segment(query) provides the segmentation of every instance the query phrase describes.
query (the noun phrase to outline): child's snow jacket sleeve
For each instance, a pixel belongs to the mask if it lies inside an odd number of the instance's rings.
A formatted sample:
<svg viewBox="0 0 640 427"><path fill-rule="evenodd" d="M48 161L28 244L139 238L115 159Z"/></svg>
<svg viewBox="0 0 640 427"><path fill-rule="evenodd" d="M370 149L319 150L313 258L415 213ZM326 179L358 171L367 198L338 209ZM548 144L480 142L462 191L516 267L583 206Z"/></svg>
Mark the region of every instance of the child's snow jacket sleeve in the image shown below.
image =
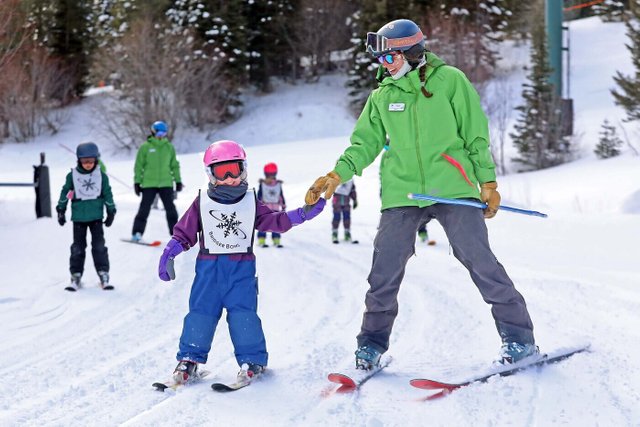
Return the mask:
<svg viewBox="0 0 640 427"><path fill-rule="evenodd" d="M171 143L170 145L172 152L170 164L170 168L172 172L174 180L177 184L182 182L180 172L180 165L178 160L177 159L175 148Z"/></svg>
<svg viewBox="0 0 640 427"><path fill-rule="evenodd" d="M113 199L112 190L110 185L108 176L102 171L102 196L104 200L104 204L106 208L107 213L116 213L116 207Z"/></svg>
<svg viewBox="0 0 640 427"><path fill-rule="evenodd" d="M262 202L258 200L256 210L256 220L255 227L258 231L283 233L291 229L292 227L291 221L285 211L278 212L273 211Z"/></svg>
<svg viewBox="0 0 640 427"><path fill-rule="evenodd" d="M142 144L137 153L134 168L134 183L141 184L143 178L148 148L148 143Z"/></svg>
<svg viewBox="0 0 640 427"><path fill-rule="evenodd" d="M187 250L191 247L195 246L198 240L198 234L201 229L200 218L199 197L197 196L193 202L174 227L172 237L181 243L184 249Z"/></svg>
<svg viewBox="0 0 640 427"><path fill-rule="evenodd" d="M59 199L57 205L56 210L61 212L65 212L68 200L68 192L74 189L72 175L71 171L66 175L65 183L62 188Z"/></svg>

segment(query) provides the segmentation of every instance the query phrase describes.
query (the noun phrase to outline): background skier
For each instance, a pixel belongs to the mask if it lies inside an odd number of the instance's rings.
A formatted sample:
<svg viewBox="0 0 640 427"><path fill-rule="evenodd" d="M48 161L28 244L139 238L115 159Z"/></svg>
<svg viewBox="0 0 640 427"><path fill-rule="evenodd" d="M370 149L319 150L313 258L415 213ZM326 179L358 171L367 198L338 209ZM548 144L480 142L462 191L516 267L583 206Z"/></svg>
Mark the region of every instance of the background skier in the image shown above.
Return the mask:
<svg viewBox="0 0 640 427"><path fill-rule="evenodd" d="M282 181L276 178L278 171L276 163L269 163L265 165L263 170L265 177L260 179L257 198L272 210L277 212L286 210L286 204L283 193ZM262 247L268 247L266 241L267 231L257 231L258 245ZM282 248L281 239L281 234L276 231L271 233L273 243L277 248Z"/></svg>
<svg viewBox="0 0 640 427"><path fill-rule="evenodd" d="M168 226L169 234L173 234L173 228L179 218L174 202L174 181L176 192L180 192L183 187L180 174L180 165L176 157L175 148L167 138L168 126L163 121L155 121L151 127L152 133L140 147L137 154L134 169L134 187L136 195L142 197L139 208L134 220L132 231L132 241L139 241L144 233L149 214L156 195L160 197L164 206Z"/></svg>
<svg viewBox="0 0 640 427"><path fill-rule="evenodd" d="M62 227L66 222L66 208L68 200L71 200L71 220L73 224L73 242L71 246L70 265L71 280L69 285L65 289L71 291L75 291L79 288L84 269L87 243L87 230L91 231L92 258L103 289L114 289L109 283L109 268L108 250L105 244L104 231L102 226L105 209L107 214L104 225L110 227L114 219L116 210L108 177L101 169L98 163L100 155L99 150L96 144L89 142L79 144L76 150L77 164L67 175L56 207L58 222Z"/></svg>

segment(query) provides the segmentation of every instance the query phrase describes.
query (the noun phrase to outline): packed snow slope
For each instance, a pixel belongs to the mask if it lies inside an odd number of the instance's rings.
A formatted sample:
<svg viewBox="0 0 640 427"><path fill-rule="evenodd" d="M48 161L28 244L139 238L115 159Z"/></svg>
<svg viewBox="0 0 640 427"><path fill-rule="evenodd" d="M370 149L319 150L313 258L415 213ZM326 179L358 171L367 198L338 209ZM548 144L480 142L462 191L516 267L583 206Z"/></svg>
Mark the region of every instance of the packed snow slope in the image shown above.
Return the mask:
<svg viewBox="0 0 640 427"><path fill-rule="evenodd" d="M220 321L206 368L213 372L207 380L171 394L155 392L150 385L171 373L194 272L195 248L176 258L176 280L168 284L157 279L157 263L162 250L120 242L129 235L139 201L132 191L133 154L114 154L108 140L91 133L91 104L102 100L97 95L70 110L70 122L59 134L26 144L0 145L0 182L28 182L40 151L47 152L54 200L76 159L63 148L91 139L99 143L110 174L118 211L113 227L105 229L115 292L100 291L88 250L83 289L74 294L62 290L67 282L71 225L59 226L54 218L35 219L32 188L0 188L0 342L0 426L251 426L416 426L423 425L446 426L640 426L640 272L637 243L640 232L640 158L627 149L619 158L601 161L588 154L597 141L598 125L604 117L623 117L608 95L614 69L630 69L622 25L588 20L571 24L574 49L573 91L585 155L581 160L549 170L498 177L504 203L549 213L546 219L501 212L487 223L494 252L528 302L539 347L544 351L591 342L591 350L556 365L466 387L442 400L423 402L427 392L409 387L409 379L422 376L451 382L486 368L496 355L500 343L489 311L464 269L451 254L444 232L436 222L428 226L436 247L416 243L416 256L409 261L400 296L400 311L391 340L392 365L355 394L325 396L327 372L352 364L379 214L377 161L356 180L360 206L353 213L353 233L360 245L330 243L330 207L317 218L283 235L284 248L256 248L260 286L259 307L270 354L269 375L249 387L232 394L216 394L209 389L212 382L233 380L238 369L224 318ZM353 120L347 110L343 78L331 77L313 85L280 86L274 94L247 101L247 117L215 134L215 138L234 138L248 147L250 183L256 184L265 162L277 162L289 208L301 206L305 191L315 178L329 171L347 143ZM206 180L200 161L205 139L176 136L185 187L176 203L183 213ZM145 237L169 241L163 210L153 210Z"/></svg>

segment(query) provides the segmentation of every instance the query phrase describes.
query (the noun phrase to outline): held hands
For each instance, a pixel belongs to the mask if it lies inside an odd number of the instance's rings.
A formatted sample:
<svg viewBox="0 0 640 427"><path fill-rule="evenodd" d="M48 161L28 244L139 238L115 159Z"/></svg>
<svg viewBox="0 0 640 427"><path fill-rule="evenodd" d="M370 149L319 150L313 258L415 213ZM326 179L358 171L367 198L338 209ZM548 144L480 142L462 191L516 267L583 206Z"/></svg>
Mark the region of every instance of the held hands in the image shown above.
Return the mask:
<svg viewBox="0 0 640 427"><path fill-rule="evenodd" d="M159 262L158 272L160 280L167 281L175 279L174 258L183 251L182 245L176 240L172 238L167 245L164 250Z"/></svg>
<svg viewBox="0 0 640 427"><path fill-rule="evenodd" d="M326 199L320 198L315 204L311 205L306 205L300 208L287 212L287 216L288 216L293 226L301 224L307 220L311 220L320 214L324 208L326 204Z"/></svg>
<svg viewBox="0 0 640 427"><path fill-rule="evenodd" d="M104 222L104 224L106 227L110 227L112 224L114 220L115 214L117 212L113 211L107 211L107 216Z"/></svg>
<svg viewBox="0 0 640 427"><path fill-rule="evenodd" d="M309 189L305 196L305 203L308 205L313 205L317 203L322 193L325 193L325 199L330 199L341 182L341 177L333 171L326 175L317 179Z"/></svg>
<svg viewBox="0 0 640 427"><path fill-rule="evenodd" d="M57 214L57 220L60 226L64 226L64 225L66 222L65 212L61 210L57 209L56 208Z"/></svg>
<svg viewBox="0 0 640 427"><path fill-rule="evenodd" d="M142 191L141 187L139 183L135 183L134 185L134 189L136 196L140 196L140 195Z"/></svg>
<svg viewBox="0 0 640 427"><path fill-rule="evenodd" d="M501 199L500 195L497 190L497 182L488 182L481 184L481 200L488 205L484 212L484 217L487 219L493 218L497 213L500 203Z"/></svg>

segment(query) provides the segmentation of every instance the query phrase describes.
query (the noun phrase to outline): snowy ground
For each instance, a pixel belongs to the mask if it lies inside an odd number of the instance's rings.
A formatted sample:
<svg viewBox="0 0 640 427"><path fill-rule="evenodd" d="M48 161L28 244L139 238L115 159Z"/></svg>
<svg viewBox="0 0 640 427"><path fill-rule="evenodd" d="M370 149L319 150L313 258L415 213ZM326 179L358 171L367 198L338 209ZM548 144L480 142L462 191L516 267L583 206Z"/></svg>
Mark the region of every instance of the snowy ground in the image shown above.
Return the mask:
<svg viewBox="0 0 640 427"><path fill-rule="evenodd" d="M221 320L206 369L213 371L208 380L173 394L153 392L150 383L165 378L172 370L194 268L195 249L176 258L177 280L167 285L155 276L161 250L122 243L118 238L128 236L139 201L131 189L133 158L125 155L110 156L108 142L99 140L110 175L126 184L112 182L118 212L113 226L106 230L115 292L102 292L88 255L84 280L86 288L72 295L62 290L67 281L71 226L59 227L54 219L34 220L32 189L0 189L0 315L2 351L0 362L0 426L197 425L484 426L516 425L640 426L640 271L636 241L640 235L640 158L629 153L603 162L590 157L548 171L499 177L504 203L547 212L548 220L502 212L488 223L493 249L528 302L542 351L590 342L593 350L556 365L468 387L436 402L420 401L428 393L408 386L409 378L422 377L450 380L464 377L472 368L486 366L495 356L500 343L489 312L462 266L451 255L442 229L435 223L428 229L437 246L417 245L415 258L410 260L400 296L400 311L391 341L392 365L355 395L322 396L327 371L351 363L360 322L379 210L377 163L356 180L360 201L351 228L360 245L330 243L330 210L283 236L284 249L256 249L261 290L259 305L270 353L269 376L244 390L226 395L211 392L210 382L232 380L237 370L225 321ZM246 118L215 136L235 138L248 146L251 183L256 183L265 162L278 162L289 207L302 204L304 192L316 176L326 173L347 143L353 121L346 110L345 92L332 77L314 86L284 86L253 104ZM586 121L583 145L594 146L601 118L622 116L607 95L613 69L629 69L621 25L589 20L572 24L572 40L599 40L576 49L574 64L590 64L574 69L574 90L579 127ZM46 151L55 199L74 158L57 144L72 146L92 137L88 108L74 106L69 127L58 135L25 144L0 145L0 182L29 181L40 151ZM176 202L183 213L205 180L196 139L183 144L192 154L179 155L186 187ZM168 240L163 211L152 211L146 236ZM617 58L618 64L596 58Z"/></svg>

